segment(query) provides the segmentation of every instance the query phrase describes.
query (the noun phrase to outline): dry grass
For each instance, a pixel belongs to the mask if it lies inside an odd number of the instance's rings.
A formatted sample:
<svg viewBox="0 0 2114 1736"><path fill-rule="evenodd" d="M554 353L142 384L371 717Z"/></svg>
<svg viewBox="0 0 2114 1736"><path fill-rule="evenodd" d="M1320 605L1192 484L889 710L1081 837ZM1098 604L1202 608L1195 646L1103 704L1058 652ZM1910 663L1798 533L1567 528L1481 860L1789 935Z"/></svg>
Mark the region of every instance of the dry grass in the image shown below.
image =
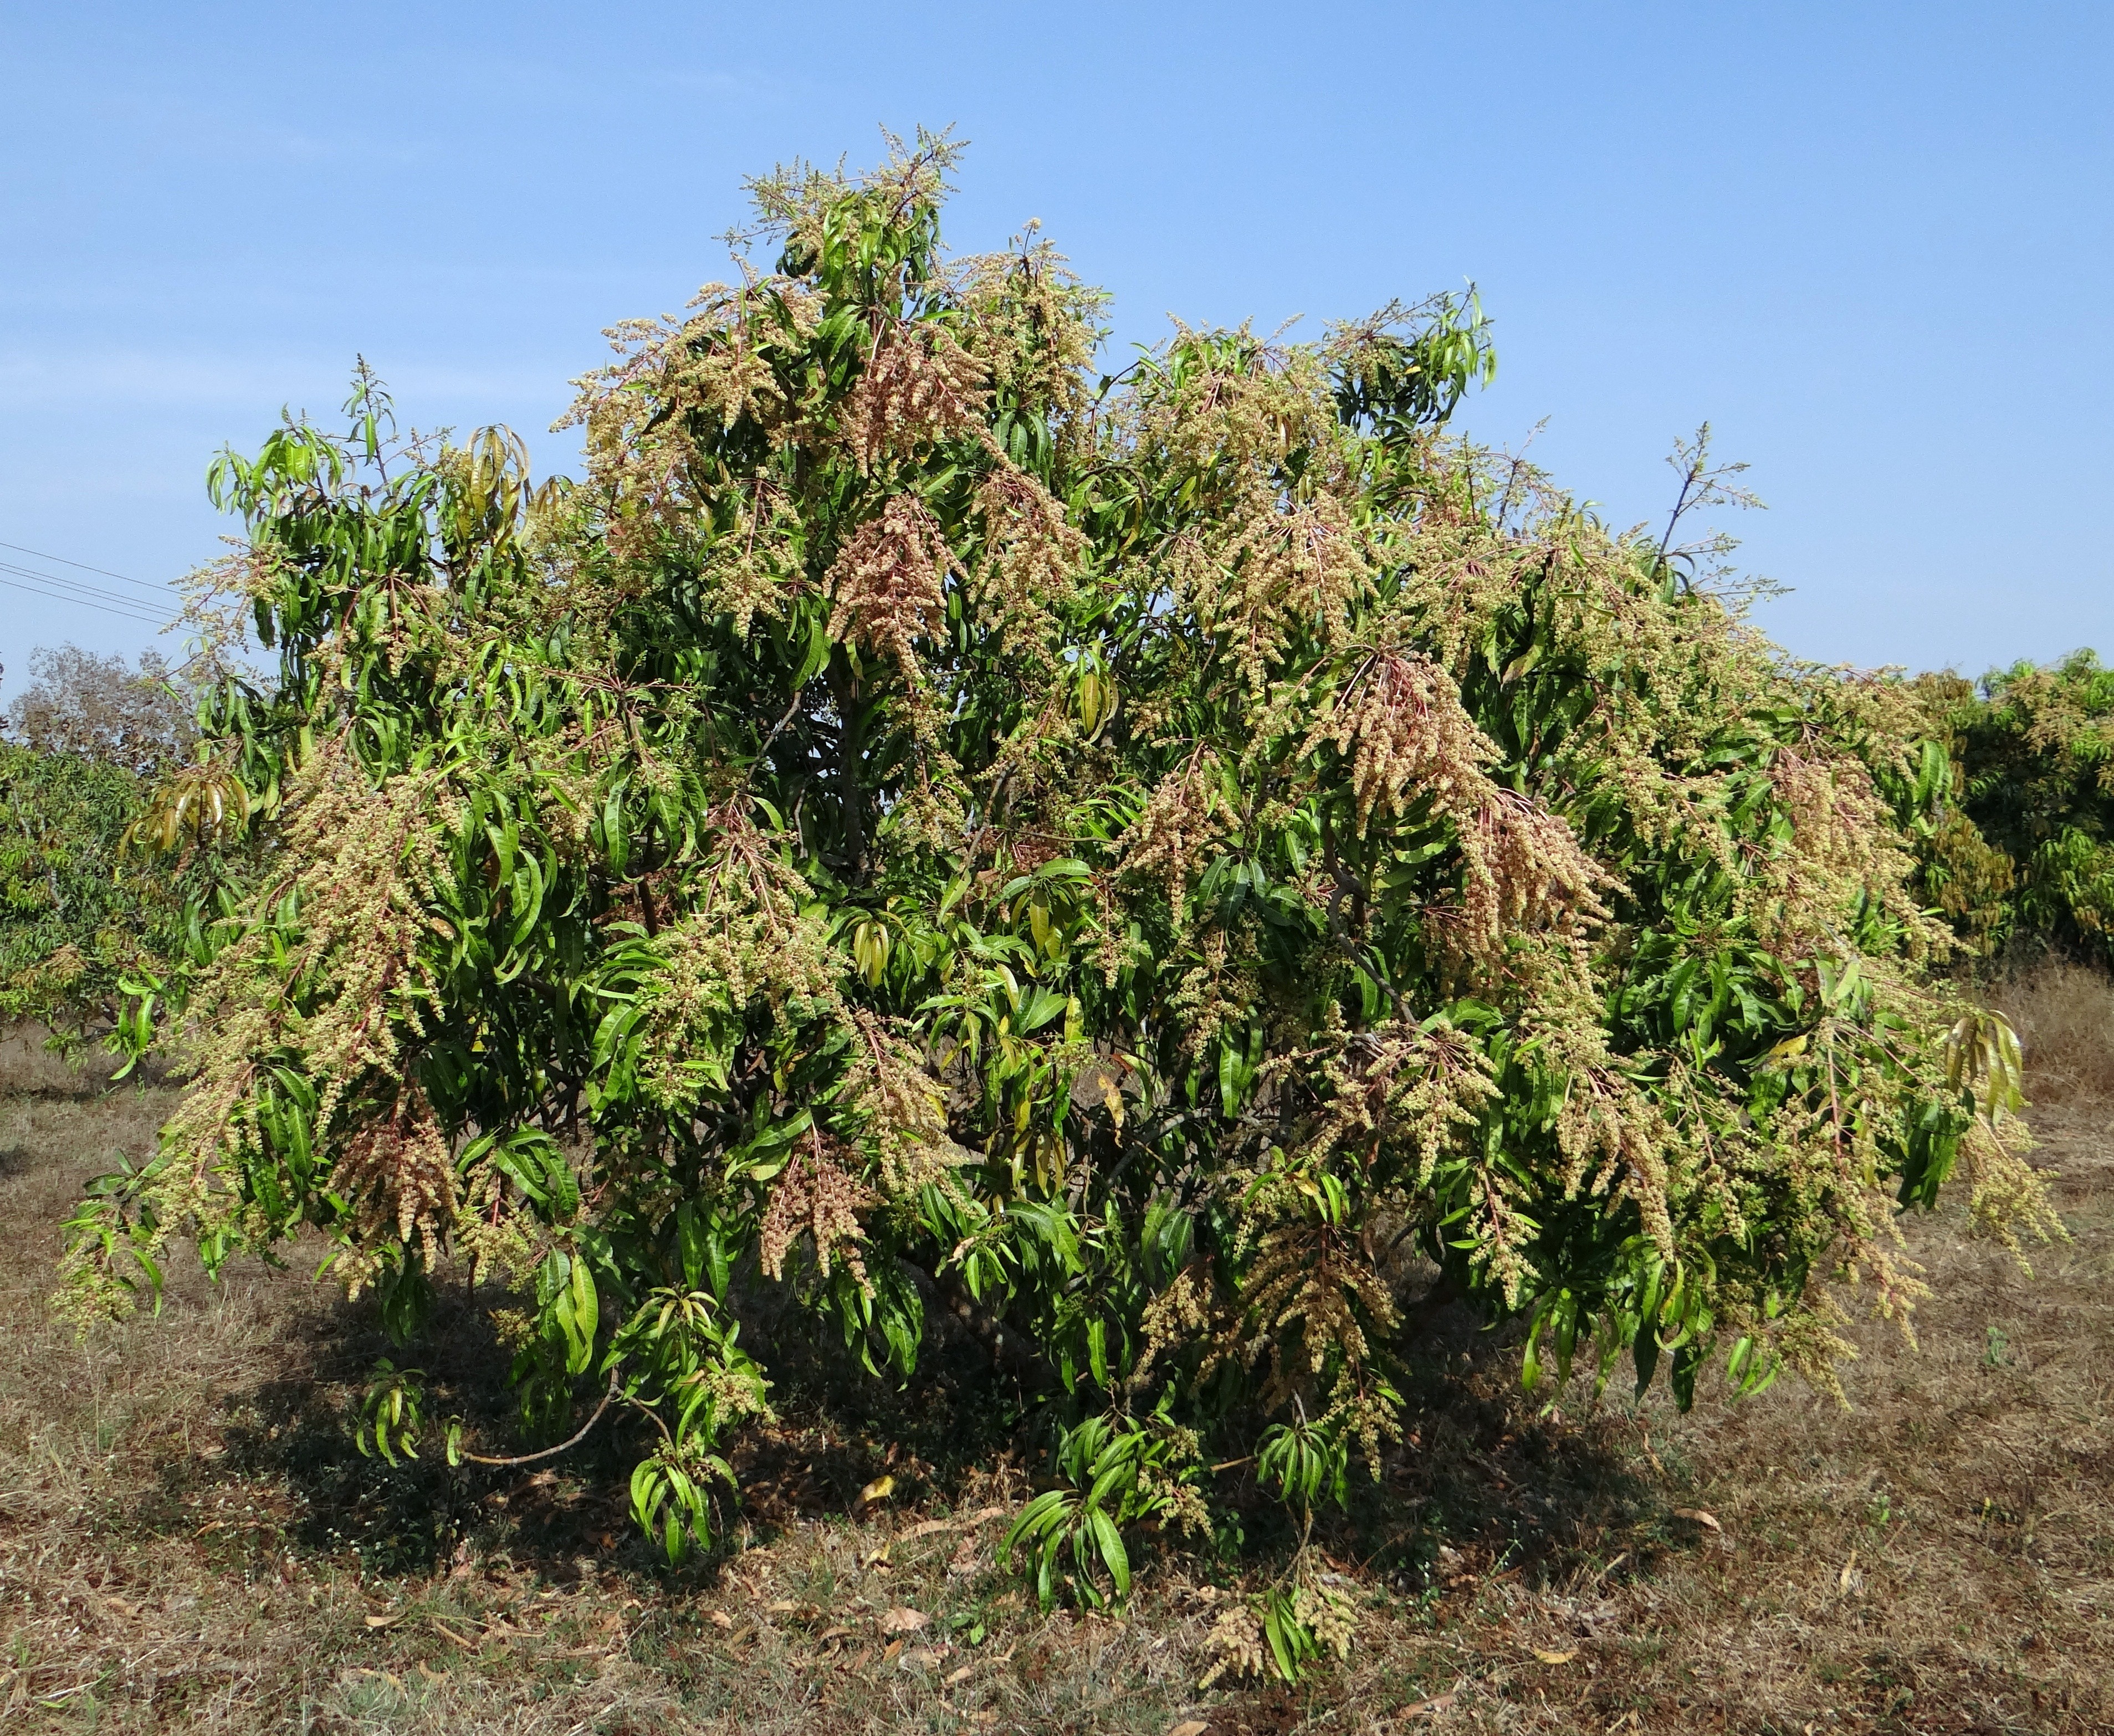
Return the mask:
<svg viewBox="0 0 2114 1736"><path fill-rule="evenodd" d="M2114 1103L2114 981L2103 972L2063 960L2050 960L2004 975L1991 988L1991 999L2010 1019L2019 1033L2031 1072L2034 1099L2046 1104Z"/></svg>
<svg viewBox="0 0 2114 1736"><path fill-rule="evenodd" d="M57 1220L113 1148L144 1152L167 1095L94 1092L21 1047L0 1052L0 1232L14 1253L0 1284L0 1725L25 1731L155 1729L356 1732L1053 1731L1371 1731L2097 1732L2114 1724L2114 1140L2104 1056L2082 1033L2103 1028L2109 992L2058 977L2006 997L2044 1070L2036 1116L2075 1240L2042 1253L2032 1281L1947 1213L1907 1226L1937 1289L1911 1351L1886 1327L1863 1331L1846 1411L1794 1390L1734 1407L1710 1395L1684 1418L1663 1404L1535 1413L1511 1391L1502 1350L1454 1320L1388 1489L1322 1541L1365 1610L1358 1649L1297 1688L1197 1692L1205 1631L1231 1583L1210 1563L1152 1563L1127 1620L1040 1616L991 1560L1000 1508L1023 1486L990 1392L943 1354L931 1380L902 1395L840 1381L821 1352L792 1358L780 1431L751 1445L740 1547L681 1574L658 1569L623 1518L623 1441L600 1441L558 1474L392 1472L352 1452L344 1424L377 1340L369 1319L295 1271L239 1271L218 1291L180 1276L165 1313L77 1341L43 1312ZM486 1428L501 1429L492 1355L474 1340L437 1374ZM888 1511L863 1509L857 1491L885 1465L899 1486ZM890 1610L927 1619L891 1634Z"/></svg>

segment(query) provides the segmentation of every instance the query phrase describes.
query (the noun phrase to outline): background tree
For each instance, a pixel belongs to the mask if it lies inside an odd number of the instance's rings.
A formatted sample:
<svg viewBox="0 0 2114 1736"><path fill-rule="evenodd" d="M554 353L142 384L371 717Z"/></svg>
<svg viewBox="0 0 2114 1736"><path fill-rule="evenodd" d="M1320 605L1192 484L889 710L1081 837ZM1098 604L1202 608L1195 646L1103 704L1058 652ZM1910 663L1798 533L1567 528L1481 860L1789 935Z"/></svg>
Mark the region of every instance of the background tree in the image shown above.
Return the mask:
<svg viewBox="0 0 2114 1736"><path fill-rule="evenodd" d="M1942 739L1951 753L1959 792L1958 844L1940 854L1936 879L1942 901L1984 950L2050 949L2104 965L2114 963L2114 675L2086 649L2050 666L2021 663L1972 685L1954 676L1923 678Z"/></svg>
<svg viewBox="0 0 2114 1736"><path fill-rule="evenodd" d="M149 864L131 848L144 824L167 845L198 842L200 799L208 808L240 800L240 791L183 767L197 735L190 683L150 651L137 666L68 646L31 655L31 681L8 707L0 751L0 1017L39 1020L63 1047L113 1028L126 1010L127 983L136 997L158 973L224 866L185 852L173 876L166 863Z"/></svg>
<svg viewBox="0 0 2114 1736"><path fill-rule="evenodd" d="M140 777L151 777L183 761L197 734L192 694L157 652L143 652L136 669L119 655L98 656L69 644L55 649L38 649L30 657L30 681L7 708L8 737L36 753L65 753L121 769Z"/></svg>

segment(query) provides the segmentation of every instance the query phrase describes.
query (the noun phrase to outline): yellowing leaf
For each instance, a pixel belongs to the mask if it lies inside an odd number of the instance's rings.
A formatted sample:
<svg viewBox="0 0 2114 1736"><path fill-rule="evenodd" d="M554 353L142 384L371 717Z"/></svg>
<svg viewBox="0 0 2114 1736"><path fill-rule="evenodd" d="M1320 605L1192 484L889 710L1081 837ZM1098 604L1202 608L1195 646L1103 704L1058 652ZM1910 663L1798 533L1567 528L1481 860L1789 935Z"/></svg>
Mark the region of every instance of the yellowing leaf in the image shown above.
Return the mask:
<svg viewBox="0 0 2114 1736"><path fill-rule="evenodd" d="M895 1486L893 1474L885 1474L863 1486L859 1497L864 1502L877 1502L884 1500L892 1494Z"/></svg>
<svg viewBox="0 0 2114 1736"><path fill-rule="evenodd" d="M1561 1651L1553 1651L1535 1648L1534 1653L1536 1659L1545 1665L1554 1666L1566 1665L1576 1658L1577 1652L1575 1648Z"/></svg>

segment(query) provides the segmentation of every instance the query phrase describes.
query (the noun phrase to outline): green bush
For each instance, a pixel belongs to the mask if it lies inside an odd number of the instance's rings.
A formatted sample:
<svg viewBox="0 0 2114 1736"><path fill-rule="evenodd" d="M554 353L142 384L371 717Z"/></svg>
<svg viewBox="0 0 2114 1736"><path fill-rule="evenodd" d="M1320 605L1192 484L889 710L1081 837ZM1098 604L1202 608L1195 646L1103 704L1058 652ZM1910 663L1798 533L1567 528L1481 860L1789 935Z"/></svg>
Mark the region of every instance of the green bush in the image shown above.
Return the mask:
<svg viewBox="0 0 2114 1736"><path fill-rule="evenodd" d="M1959 793L1958 846L1942 853L1937 883L1942 904L1983 950L2052 950L2104 965L2114 964L2114 676L2090 650L2081 650L2052 666L2021 662L1972 685L1956 677L1924 677L1956 765Z"/></svg>
<svg viewBox="0 0 2114 1736"><path fill-rule="evenodd" d="M0 743L0 1019L39 1020L75 1040L95 1026L114 1024L124 1005L121 985L138 963L145 935L156 919L143 909L138 889L117 872L126 833L142 808L140 780L129 771L74 754L43 753L16 742Z"/></svg>
<svg viewBox="0 0 2114 1736"><path fill-rule="evenodd" d="M1442 298L1292 346L1187 329L1113 380L1093 373L1098 302L1041 243L952 259L938 242L945 147L929 143L864 179L780 174L754 189L775 268L705 291L687 318L618 328L619 360L583 387L586 479L534 488L510 436L400 447L370 381L345 436L296 422L213 473L252 546L227 571L279 662L274 683L225 682L200 715L271 844L255 891L170 981L197 1074L152 1172L91 1202L67 1267L74 1306L123 1306L128 1260L184 1233L213 1262L315 1225L400 1338L416 1335L445 1250L501 1285L526 1424L551 1439L606 1386L657 1427L635 1505L673 1555L709 1535L728 1437L768 1405L767 1371L735 1342L745 1299L777 1290L882 1376L912 1370L937 1301L972 1321L1060 1429L1060 1483L1022 1517L1014 1544L1047 1589L1066 1559L1081 1596L1121 1593L1132 1521L1204 1520L1200 1455L1256 1450L1295 1509L1393 1439L1421 1301L1452 1294L1521 1325L1529 1385L1586 1363L1690 1395L1714 1349L1749 1391L1788 1366L1828 1384L1847 1293L1905 1308L1920 1288L1891 1253L1889 1220L1965 1166L1976 1212L2003 1234L2048 1226L2039 1186L1997 1124L2016 1081L2003 1036L1926 974L1949 939L1912 896L1918 749L1904 690L1798 671L1650 540L1612 535L1534 473L1448 437L1452 408L1493 362L1475 307ZM1338 1605L1297 1578L1264 1598L1260 1630L1284 1668L1348 1639ZM369 1425L395 1442L420 1412L392 1370Z"/></svg>
<svg viewBox="0 0 2114 1736"><path fill-rule="evenodd" d="M70 646L31 657L32 680L10 706L0 752L0 1019L41 1022L60 1047L71 1047L143 1011L140 998L191 941L191 932L228 868L216 845L200 850L198 800L240 801L240 792L180 763L193 738L190 696L151 652L135 671L121 657L94 656ZM149 861L143 830L168 847L160 860Z"/></svg>

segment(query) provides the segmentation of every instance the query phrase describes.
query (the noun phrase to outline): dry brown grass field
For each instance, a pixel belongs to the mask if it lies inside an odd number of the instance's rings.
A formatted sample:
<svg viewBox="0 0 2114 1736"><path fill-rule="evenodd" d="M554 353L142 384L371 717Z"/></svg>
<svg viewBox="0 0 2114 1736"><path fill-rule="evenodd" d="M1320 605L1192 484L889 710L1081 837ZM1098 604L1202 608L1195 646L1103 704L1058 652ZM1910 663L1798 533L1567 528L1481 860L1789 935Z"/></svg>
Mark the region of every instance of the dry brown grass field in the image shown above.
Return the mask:
<svg viewBox="0 0 2114 1736"><path fill-rule="evenodd" d="M664 1569L628 1528L619 1433L533 1470L391 1469L355 1452L347 1423L380 1339L369 1313L311 1281L313 1248L280 1271L240 1266L217 1289L180 1270L163 1313L80 1339L45 1313L58 1226L84 1177L149 1150L168 1092L101 1086L12 1038L0 1061L0 1726L11 1731L602 1732L2106 1732L2114 1720L2114 992L2103 979L2058 969L2001 987L2029 1047L2038 1130L2073 1240L2033 1252L2031 1280L2000 1249L1965 1239L1956 1209L1903 1225L1935 1289L1910 1346L1886 1325L1860 1326L1846 1408L1789 1386L1736 1405L1707 1389L1686 1418L1656 1395L1639 1410L1571 1390L1551 1408L1518 1395L1506 1346L1442 1318L1443 1369L1425 1379L1387 1489L1316 1537L1363 1610L1356 1649L1294 1688L1197 1686L1215 1608L1240 1584L1207 1560L1154 1559L1120 1618L1040 1614L992 1552L1030 1478L967 1347L945 1347L907 1391L849 1380L823 1349L776 1342L780 1422L745 1450L747 1498L725 1550L679 1573ZM435 1380L484 1440L506 1439L499 1351L465 1329ZM1231 1468L1220 1491L1238 1505L1243 1469Z"/></svg>

